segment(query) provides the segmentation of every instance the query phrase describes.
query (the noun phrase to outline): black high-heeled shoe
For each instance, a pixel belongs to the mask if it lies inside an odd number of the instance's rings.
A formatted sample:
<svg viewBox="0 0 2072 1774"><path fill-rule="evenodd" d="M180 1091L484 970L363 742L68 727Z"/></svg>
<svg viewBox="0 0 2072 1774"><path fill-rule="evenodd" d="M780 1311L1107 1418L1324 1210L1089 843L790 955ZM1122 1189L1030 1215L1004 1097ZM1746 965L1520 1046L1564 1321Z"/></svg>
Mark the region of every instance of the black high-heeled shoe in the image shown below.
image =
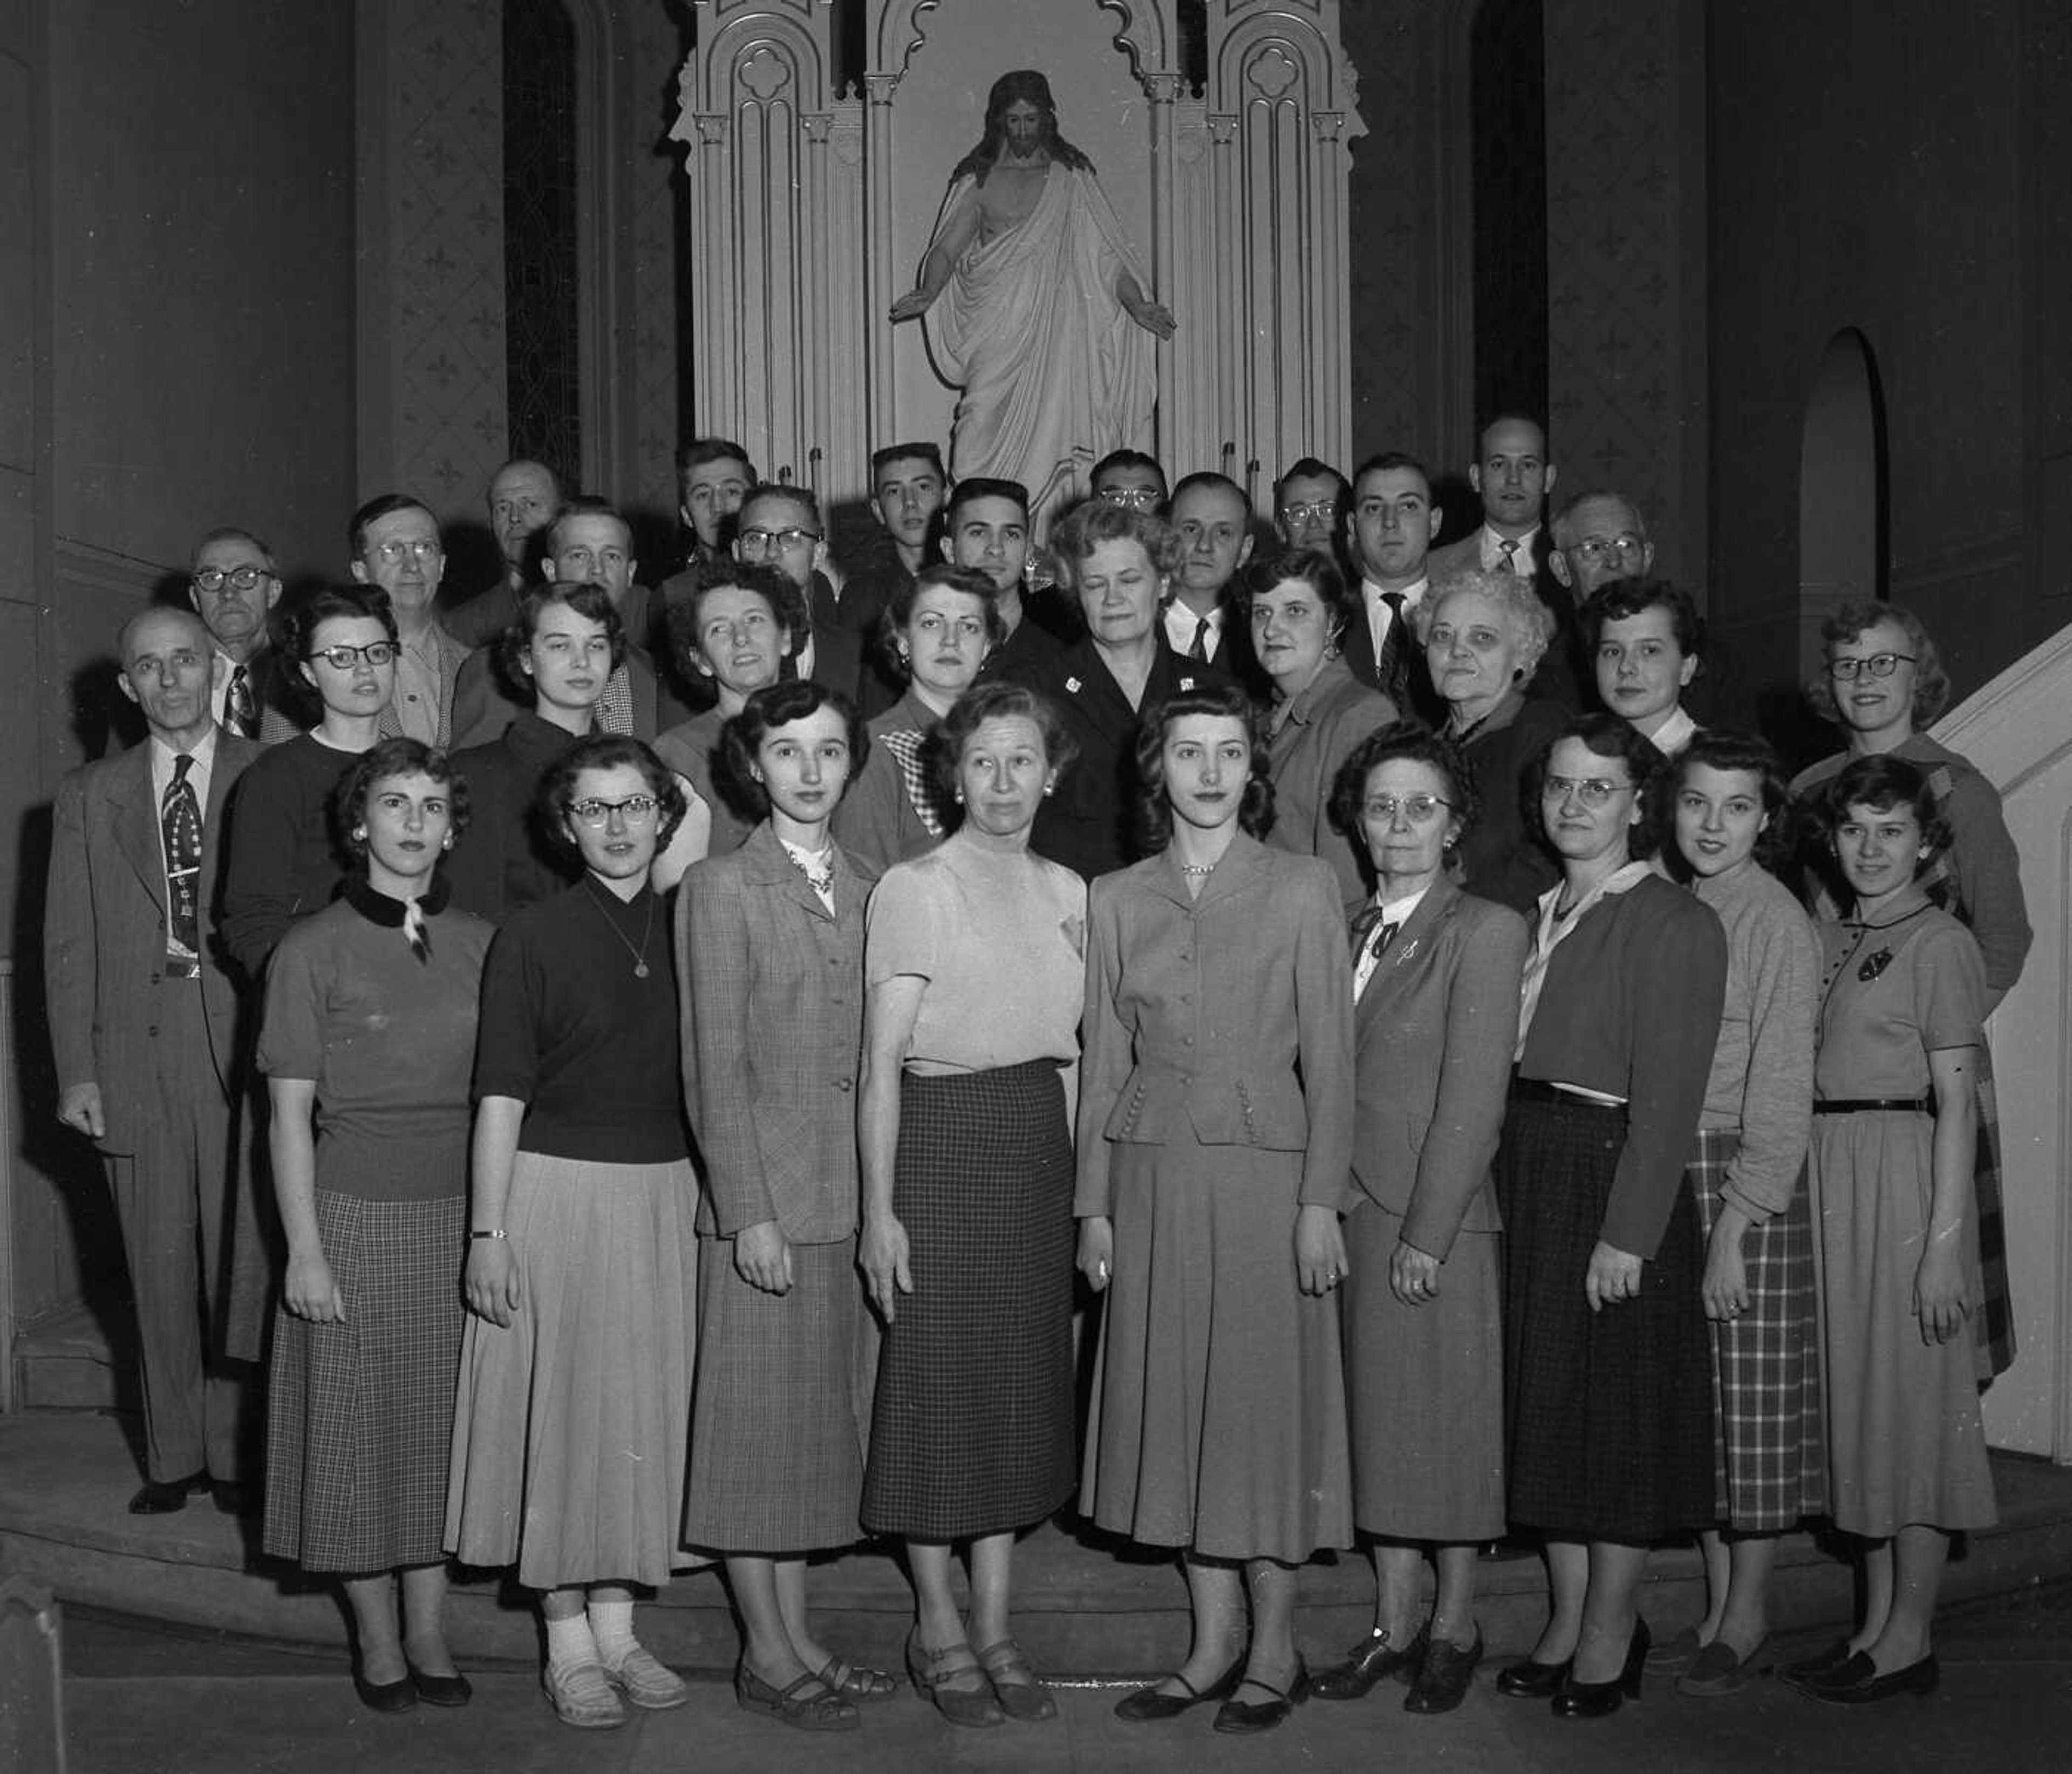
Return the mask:
<svg viewBox="0 0 2072 1774"><path fill-rule="evenodd" d="M1494 1684L1497 1692L1507 1697L1534 1699L1547 1699L1559 1692L1566 1681L1572 1664L1572 1658L1557 1663L1547 1663L1528 1658L1500 1670Z"/></svg>
<svg viewBox="0 0 2072 1774"><path fill-rule="evenodd" d="M1177 1717L1194 1706L1211 1701L1227 1701L1242 1683L1248 1654L1241 1652L1224 1674L1197 1690L1183 1673L1176 1673L1171 1678L1188 1691L1180 1695L1161 1693L1154 1683L1124 1697L1113 1708L1116 1717L1130 1723L1161 1722Z"/></svg>
<svg viewBox="0 0 2072 1774"><path fill-rule="evenodd" d="M1612 1681L1592 1683L1577 1682L1572 1674L1551 1702L1555 1716L1564 1718L1597 1718L1614 1714L1626 1699L1638 1700L1641 1694L1651 1638L1645 1620L1637 1619L1630 1636L1626 1655L1620 1674Z"/></svg>

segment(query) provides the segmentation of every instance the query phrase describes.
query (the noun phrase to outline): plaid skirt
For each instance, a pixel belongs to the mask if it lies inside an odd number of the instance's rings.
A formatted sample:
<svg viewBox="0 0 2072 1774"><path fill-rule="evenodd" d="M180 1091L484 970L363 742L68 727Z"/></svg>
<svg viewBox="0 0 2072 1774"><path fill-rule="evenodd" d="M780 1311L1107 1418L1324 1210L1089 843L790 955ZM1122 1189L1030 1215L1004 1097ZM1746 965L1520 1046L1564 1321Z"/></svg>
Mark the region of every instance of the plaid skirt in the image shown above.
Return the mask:
<svg viewBox="0 0 2072 1774"><path fill-rule="evenodd" d="M1741 1240L1749 1304L1733 1320L1708 1320L1713 1368L1715 1517L1718 1521L1745 1533L1776 1533L1827 1509L1826 1451L1820 1381L1816 1266L1809 1194L1803 1171L1790 1204L1782 1213L1745 1231ZM1721 1189L1741 1141L1732 1130L1701 1130L1688 1173L1695 1191L1701 1233L1708 1241L1725 1200Z"/></svg>
<svg viewBox="0 0 2072 1774"><path fill-rule="evenodd" d="M902 1076L892 1205L908 1237L913 1292L899 1295L882 1345L861 1518L868 1530L929 1541L948 1541L1018 1528L1050 1515L1071 1496L1074 1484L1075 1421L1071 1329L1075 1226L1072 1212L1074 1163L1058 1065L1042 1060L976 1073Z"/></svg>
<svg viewBox="0 0 2072 1774"><path fill-rule="evenodd" d="M1711 1365L1700 1297L1702 1249L1691 1189L1681 1187L1655 1257L1643 1264L1638 1295L1593 1313L1584 1286L1626 1135L1624 1111L1585 1101L1557 1102L1513 1094L1494 1170L1505 1227L1506 1434L1511 1521L1558 1539L1643 1544L1708 1525L1712 1518Z"/></svg>
<svg viewBox="0 0 2072 1774"><path fill-rule="evenodd" d="M464 1194L423 1200L370 1200L319 1187L314 1195L318 1233L343 1305L343 1322L319 1323L278 1311L270 1367L264 1548L269 1554L295 1561L310 1571L360 1574L440 1561L449 1440L466 1313L460 1291L468 1203Z"/></svg>

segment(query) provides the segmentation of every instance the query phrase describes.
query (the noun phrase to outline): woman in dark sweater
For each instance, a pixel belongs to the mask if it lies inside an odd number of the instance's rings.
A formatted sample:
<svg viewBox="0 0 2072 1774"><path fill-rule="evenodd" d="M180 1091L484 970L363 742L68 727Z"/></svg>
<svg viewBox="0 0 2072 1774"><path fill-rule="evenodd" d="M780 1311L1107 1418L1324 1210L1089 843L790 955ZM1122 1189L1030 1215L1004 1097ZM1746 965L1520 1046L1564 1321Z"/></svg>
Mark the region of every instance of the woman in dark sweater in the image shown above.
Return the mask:
<svg viewBox="0 0 2072 1774"><path fill-rule="evenodd" d="M544 1592L548 1691L563 1722L588 1729L622 1723L621 1698L652 1710L683 1704L684 1685L633 1639L630 1583L660 1584L692 1559L679 1550L689 1427L695 1277L693 1179L680 1094L676 991L667 917L648 883L649 866L683 814L676 780L637 739L600 735L577 742L541 786L541 817L583 861L578 883L513 916L498 934L485 973L475 1071L472 1215L465 1290L470 1312L454 1430L445 1543L467 1564L517 1566L520 1583Z"/></svg>
<svg viewBox="0 0 2072 1774"><path fill-rule="evenodd" d="M1685 1164L1693 1148L1721 1019L1728 960L1725 934L1713 911L1654 871L1643 808L1661 754L1624 720L1597 714L1570 720L1527 779L1562 875L1540 898L1523 980L1517 1072L1498 1153L1496 1184L1505 1227L1506 1427L1511 1521L1544 1537L1552 1614L1530 1658L1502 1673L1499 1692L1552 1700L1557 1717L1599 1717L1638 1693L1649 1638L1634 1600L1651 1542L1712 1521L1711 1370L1700 1292L1703 1252Z"/></svg>

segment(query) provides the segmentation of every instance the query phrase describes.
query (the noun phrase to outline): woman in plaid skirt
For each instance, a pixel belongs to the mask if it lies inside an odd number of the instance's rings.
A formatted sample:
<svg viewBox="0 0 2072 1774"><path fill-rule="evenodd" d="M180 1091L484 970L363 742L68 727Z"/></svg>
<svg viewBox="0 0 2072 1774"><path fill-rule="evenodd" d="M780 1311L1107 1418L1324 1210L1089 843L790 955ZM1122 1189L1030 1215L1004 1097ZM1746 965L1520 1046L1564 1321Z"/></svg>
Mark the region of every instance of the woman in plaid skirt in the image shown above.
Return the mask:
<svg viewBox="0 0 2072 1774"><path fill-rule="evenodd" d="M446 1443L465 1316L457 1290L467 1204L468 1079L475 1042L479 986L492 927L450 905L438 863L467 826L467 788L443 756L410 739L381 741L356 762L340 791L340 824L360 864L340 899L288 932L271 961L258 1064L269 1078L272 1167L290 1252L272 1356L265 1547L311 1571L338 1573L355 1617L360 1698L376 1711L467 1702L471 1688L454 1669L442 1630L446 1574L442 1539Z"/></svg>
<svg viewBox="0 0 2072 1774"><path fill-rule="evenodd" d="M1814 1234L1804 1175L1820 954L1811 924L1789 891L1770 871L1787 842L1788 790L1774 751L1759 739L1716 731L1700 734L1680 755L1665 784L1675 842L1667 868L1720 917L1729 948L1725 1006L1690 1173L1707 1247L1703 1291L1713 1360L1715 1525L1701 1535L1710 1599L1707 1615L1650 1657L1650 1667L1679 1671L1678 1692L1701 1697L1732 1694L1746 1685L1760 1663L1767 1634L1767 1591L1780 1534L1826 1506Z"/></svg>

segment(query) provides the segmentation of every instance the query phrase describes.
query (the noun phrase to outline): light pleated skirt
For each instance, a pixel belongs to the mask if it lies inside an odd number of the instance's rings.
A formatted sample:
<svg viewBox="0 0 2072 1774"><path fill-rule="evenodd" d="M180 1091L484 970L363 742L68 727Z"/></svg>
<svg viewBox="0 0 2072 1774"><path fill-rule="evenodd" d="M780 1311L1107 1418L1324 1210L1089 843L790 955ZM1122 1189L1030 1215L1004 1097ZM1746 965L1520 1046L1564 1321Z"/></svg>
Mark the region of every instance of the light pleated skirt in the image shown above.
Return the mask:
<svg viewBox="0 0 2072 1774"><path fill-rule="evenodd" d="M506 1228L521 1274L522 1303L508 1328L471 1315L462 1353L447 1493L445 1546L467 1564L516 1566L521 1583L542 1589L594 1582L664 1583L672 1570L702 1562L681 1549L695 1326L694 1178L689 1161L643 1165L593 1163L519 1152L506 1211Z"/></svg>

